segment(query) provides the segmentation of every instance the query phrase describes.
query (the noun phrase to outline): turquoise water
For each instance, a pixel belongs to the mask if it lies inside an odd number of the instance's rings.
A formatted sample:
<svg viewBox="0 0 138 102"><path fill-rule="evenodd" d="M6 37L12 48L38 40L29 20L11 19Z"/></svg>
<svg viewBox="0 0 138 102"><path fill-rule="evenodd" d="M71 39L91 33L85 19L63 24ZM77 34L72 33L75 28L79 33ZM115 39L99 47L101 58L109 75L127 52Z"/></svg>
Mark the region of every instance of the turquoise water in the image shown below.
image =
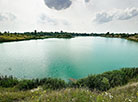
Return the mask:
<svg viewBox="0 0 138 102"><path fill-rule="evenodd" d="M16 42L4 43L0 44L0 73L3 75L12 75L18 78L35 78L54 77L61 78L66 80L70 78L74 78L77 79L85 77L91 74L101 73L107 71L118 69L125 67L138 67L138 44L137 42L129 41L124 39L114 38L113 38L91 37L75 37L77 38L67 39L54 39L36 40L24 41Z"/></svg>

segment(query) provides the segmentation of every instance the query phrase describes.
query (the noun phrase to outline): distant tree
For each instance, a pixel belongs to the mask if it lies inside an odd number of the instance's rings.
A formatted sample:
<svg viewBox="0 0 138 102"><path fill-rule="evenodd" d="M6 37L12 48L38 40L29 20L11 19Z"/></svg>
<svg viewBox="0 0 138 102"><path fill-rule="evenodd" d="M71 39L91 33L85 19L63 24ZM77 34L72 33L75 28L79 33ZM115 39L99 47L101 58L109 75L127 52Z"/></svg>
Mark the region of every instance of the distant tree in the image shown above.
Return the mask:
<svg viewBox="0 0 138 102"><path fill-rule="evenodd" d="M15 32L14 34L16 35L18 33Z"/></svg>
<svg viewBox="0 0 138 102"><path fill-rule="evenodd" d="M106 33L107 35L111 33L109 32Z"/></svg>
<svg viewBox="0 0 138 102"><path fill-rule="evenodd" d="M6 32L5 30L4 34L8 33Z"/></svg>
<svg viewBox="0 0 138 102"><path fill-rule="evenodd" d="M34 30L34 33L37 34L37 30Z"/></svg>
<svg viewBox="0 0 138 102"><path fill-rule="evenodd" d="M60 32L61 33L63 33L62 29Z"/></svg>

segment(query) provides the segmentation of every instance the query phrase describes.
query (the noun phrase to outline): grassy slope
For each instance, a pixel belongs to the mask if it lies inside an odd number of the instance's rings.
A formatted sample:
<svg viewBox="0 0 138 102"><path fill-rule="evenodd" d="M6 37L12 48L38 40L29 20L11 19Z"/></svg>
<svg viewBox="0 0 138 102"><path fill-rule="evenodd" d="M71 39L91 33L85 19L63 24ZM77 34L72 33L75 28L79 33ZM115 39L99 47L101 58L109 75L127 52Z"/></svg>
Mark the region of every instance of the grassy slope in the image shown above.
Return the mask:
<svg viewBox="0 0 138 102"><path fill-rule="evenodd" d="M27 40L36 39L40 39L53 38L72 38L72 36L70 35L65 34L61 35L62 34L48 36L46 35L33 35L29 34L31 35L27 34L12 34L8 33L6 34L0 35L0 42L7 42L18 41Z"/></svg>
<svg viewBox="0 0 138 102"><path fill-rule="evenodd" d="M100 36L105 37L118 38L123 38L129 40L135 41L138 42L138 35L135 35L131 34L128 36L124 34L105 34Z"/></svg>
<svg viewBox="0 0 138 102"><path fill-rule="evenodd" d="M138 82L132 82L134 83L130 83L124 86L114 88L109 90L105 92L91 91L88 89L79 88L73 89L75 88L70 88L59 90L54 91L52 90L43 90L42 88L38 88L33 90L25 91L19 91L14 89L10 89L0 88L0 102L14 102L12 101L19 102L138 102Z"/></svg>
<svg viewBox="0 0 138 102"><path fill-rule="evenodd" d="M18 35L11 34L10 36L8 35L0 35L0 42L5 42L18 41L27 40L36 39L40 39L49 38L46 36L39 36L25 35L20 35L22 34Z"/></svg>
<svg viewBox="0 0 138 102"><path fill-rule="evenodd" d="M50 37L49 35L32 34L31 33L29 34L16 34L6 33L2 33L4 34L0 34L0 42L4 42L19 41L25 40L38 39L53 38L72 38L72 37L76 36L81 36L81 34L76 35L74 34L74 36L72 36L73 34L74 33L66 33L62 34L58 33L57 34L51 33ZM136 41L138 42L138 34L133 35L135 34L103 34L89 35L86 34L82 36L99 36L104 37L119 38L124 38L129 40Z"/></svg>
<svg viewBox="0 0 138 102"><path fill-rule="evenodd" d="M138 43L138 35L137 35L127 38L128 40L137 41Z"/></svg>

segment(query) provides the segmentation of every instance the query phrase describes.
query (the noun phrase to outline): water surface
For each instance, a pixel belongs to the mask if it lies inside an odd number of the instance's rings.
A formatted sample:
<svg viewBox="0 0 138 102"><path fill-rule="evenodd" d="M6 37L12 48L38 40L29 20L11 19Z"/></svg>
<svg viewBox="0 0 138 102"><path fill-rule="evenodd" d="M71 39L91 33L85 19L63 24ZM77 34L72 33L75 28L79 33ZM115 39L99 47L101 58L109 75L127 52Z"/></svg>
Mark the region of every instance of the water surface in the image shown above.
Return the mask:
<svg viewBox="0 0 138 102"><path fill-rule="evenodd" d="M66 39L54 39L36 40L24 41L16 42L4 43L0 44L0 73L3 75L12 75L18 78L35 78L54 77L61 78L66 80L70 78L74 78L77 79L85 77L89 75L90 74L95 74L116 69L119 69L125 67L138 67L138 44L137 42L129 41L124 39L116 38L91 37L76 37L78 38Z"/></svg>

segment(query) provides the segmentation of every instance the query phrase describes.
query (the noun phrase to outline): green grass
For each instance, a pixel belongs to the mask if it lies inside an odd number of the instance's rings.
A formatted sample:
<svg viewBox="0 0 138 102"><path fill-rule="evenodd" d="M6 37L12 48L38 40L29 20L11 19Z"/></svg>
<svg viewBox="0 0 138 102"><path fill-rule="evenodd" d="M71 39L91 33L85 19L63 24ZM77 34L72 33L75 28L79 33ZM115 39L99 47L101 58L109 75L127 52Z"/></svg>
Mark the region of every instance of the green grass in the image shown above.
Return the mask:
<svg viewBox="0 0 138 102"><path fill-rule="evenodd" d="M15 89L11 88L0 88L0 102L10 102L24 100L26 97L30 97L35 95L35 96L39 94L35 93L33 93L29 91L19 91Z"/></svg>
<svg viewBox="0 0 138 102"><path fill-rule="evenodd" d="M7 34L3 35L0 35L0 42L6 42L17 41L28 40L35 39L39 39L50 38L47 36L39 36L27 35L19 34L17 35L13 34L5 35Z"/></svg>
<svg viewBox="0 0 138 102"><path fill-rule="evenodd" d="M34 79L30 80L18 80L18 79L11 76L0 76L0 102L138 102L138 68L122 68L124 69L110 71L95 75L89 75L88 77L77 80L74 82L70 82L66 83L64 80L53 78Z"/></svg>
<svg viewBox="0 0 138 102"><path fill-rule="evenodd" d="M37 102L35 101L42 102L137 102L138 100L138 83L135 87L135 85L128 85L127 87L125 86L121 87L117 87L109 90L110 91L103 92L95 91L91 91L88 89L78 88L74 89L76 88L71 88L63 89L59 91L53 91L42 94L33 99L31 98L29 98L25 101L33 102Z"/></svg>
<svg viewBox="0 0 138 102"><path fill-rule="evenodd" d="M138 102L138 82L132 82L134 83L130 83L124 86L118 87L113 88L107 91L102 92L100 91L95 91L97 90L90 91L89 89L83 88L67 88L59 90L44 90L44 89L40 87L36 89L32 90L24 91L20 91L13 88L0 88L0 102Z"/></svg>

